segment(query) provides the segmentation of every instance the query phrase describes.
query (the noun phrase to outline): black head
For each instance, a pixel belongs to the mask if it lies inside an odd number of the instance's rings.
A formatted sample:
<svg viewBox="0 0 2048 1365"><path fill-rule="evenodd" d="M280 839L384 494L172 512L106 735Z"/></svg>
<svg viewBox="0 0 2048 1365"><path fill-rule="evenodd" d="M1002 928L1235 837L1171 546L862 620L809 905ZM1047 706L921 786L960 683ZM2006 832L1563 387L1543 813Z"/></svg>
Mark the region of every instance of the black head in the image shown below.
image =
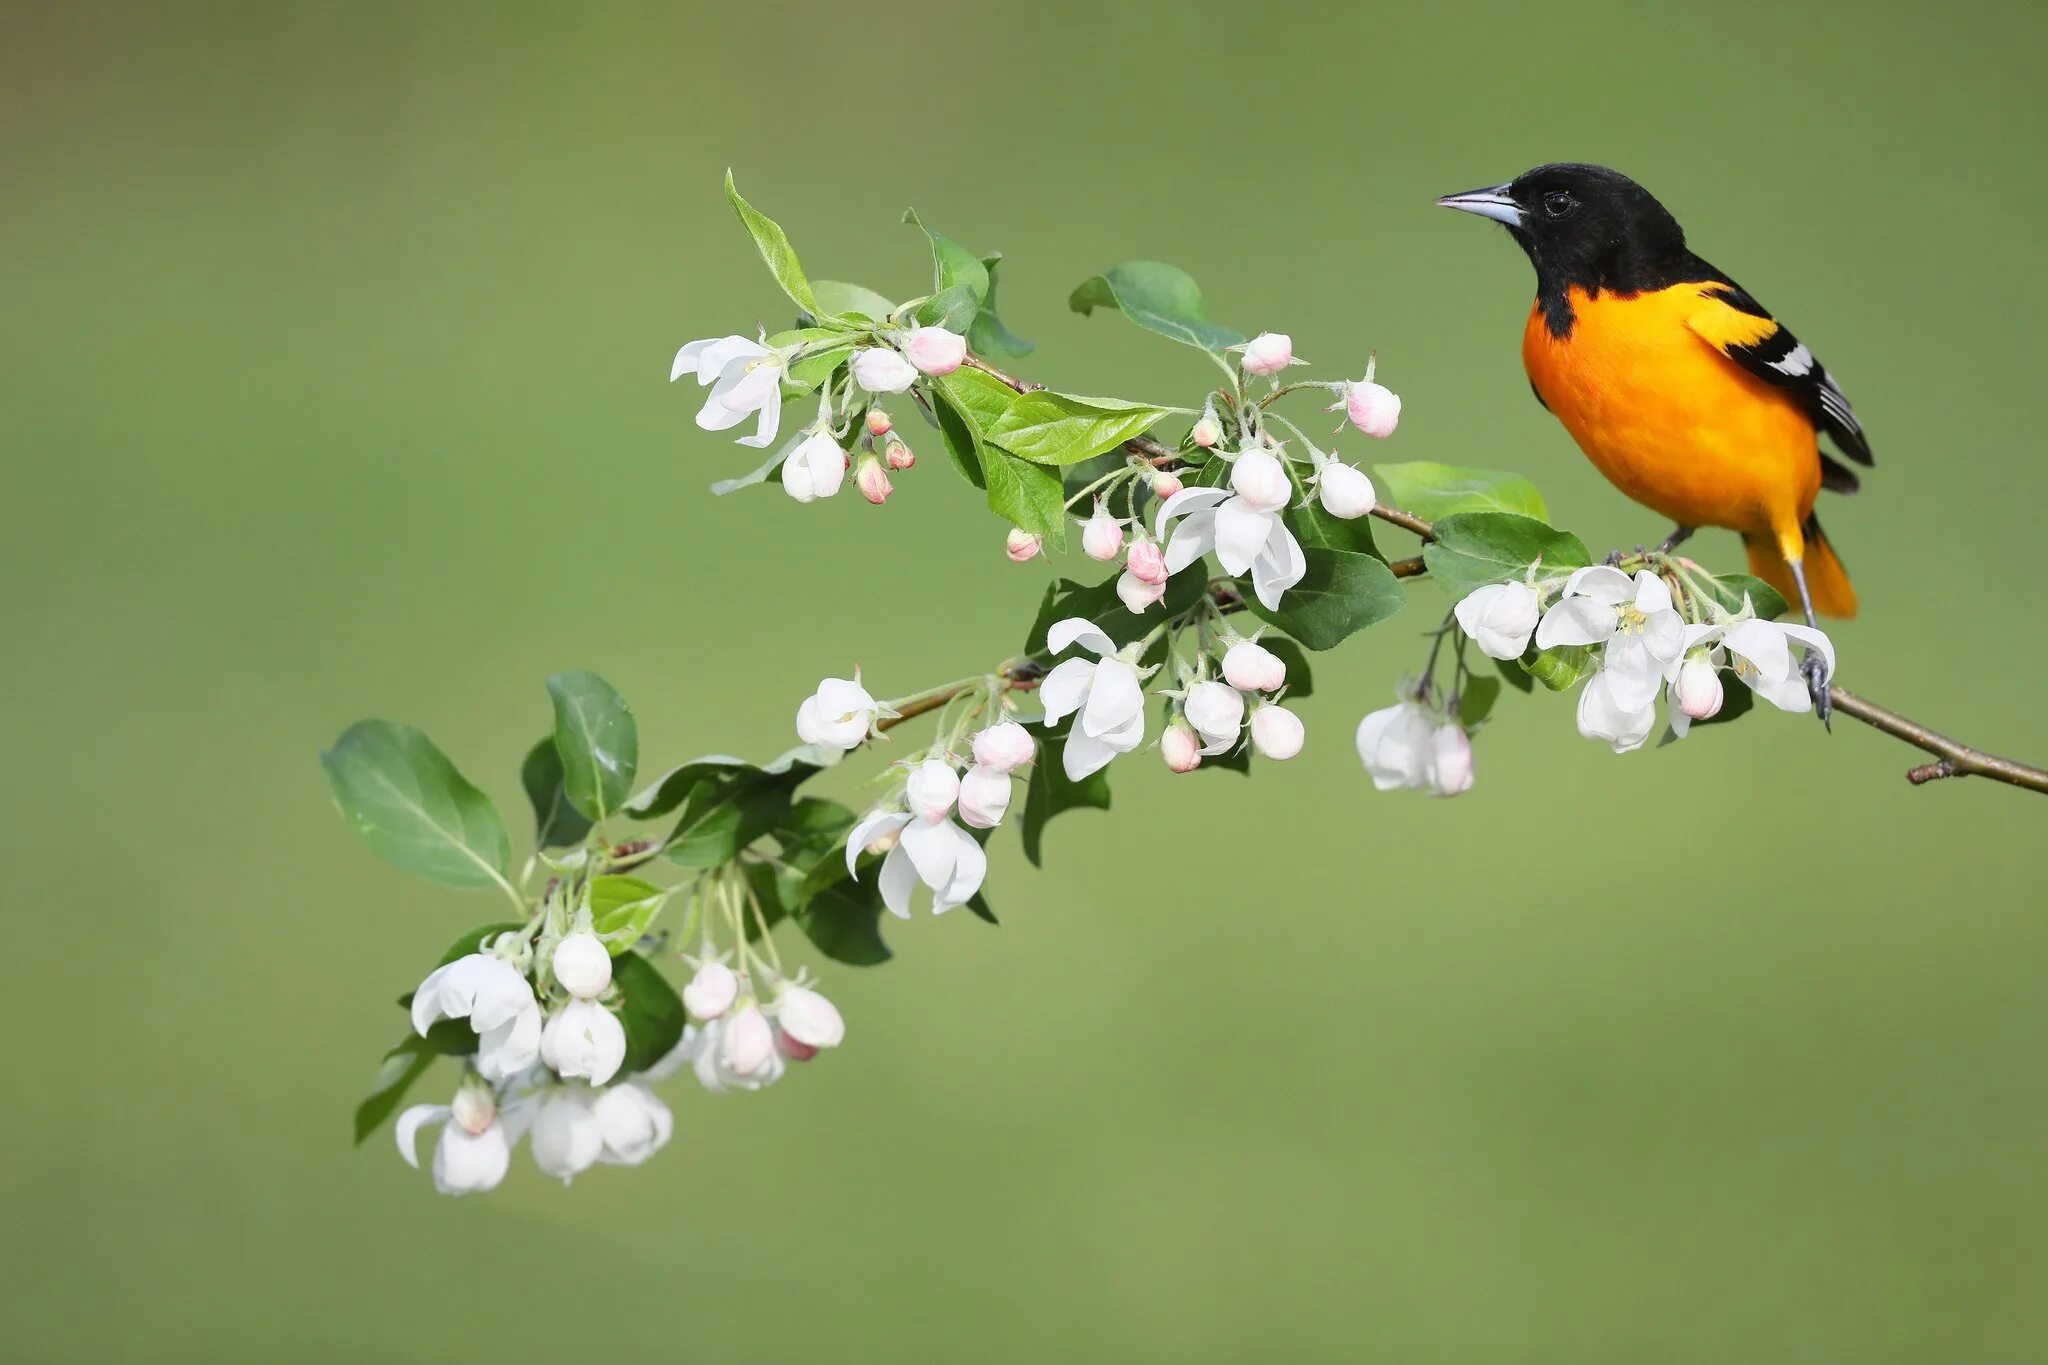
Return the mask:
<svg viewBox="0 0 2048 1365"><path fill-rule="evenodd" d="M1442 197L1436 203L1501 221L1528 254L1538 273L1539 295L1562 295L1566 287L1574 284L1592 293L1607 290L1630 293L1662 287L1684 278L1694 264L1679 224L1650 193L1624 175L1604 167L1566 163L1538 167L1503 185Z"/></svg>

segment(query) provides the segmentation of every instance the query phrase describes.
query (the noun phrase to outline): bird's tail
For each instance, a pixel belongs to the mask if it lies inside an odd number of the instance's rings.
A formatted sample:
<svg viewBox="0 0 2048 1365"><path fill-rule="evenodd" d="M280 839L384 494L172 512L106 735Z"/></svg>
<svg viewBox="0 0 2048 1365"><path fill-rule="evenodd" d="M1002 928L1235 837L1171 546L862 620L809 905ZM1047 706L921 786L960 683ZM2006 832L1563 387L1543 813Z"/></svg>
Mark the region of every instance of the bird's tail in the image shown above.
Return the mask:
<svg viewBox="0 0 2048 1365"><path fill-rule="evenodd" d="M1840 618L1854 618L1858 613L1857 597L1845 569L1826 538L1816 518L1810 515L1805 523L1803 567L1816 614ZM1744 537L1752 573L1776 589L1797 610L1800 596L1788 562L1776 538L1767 534Z"/></svg>

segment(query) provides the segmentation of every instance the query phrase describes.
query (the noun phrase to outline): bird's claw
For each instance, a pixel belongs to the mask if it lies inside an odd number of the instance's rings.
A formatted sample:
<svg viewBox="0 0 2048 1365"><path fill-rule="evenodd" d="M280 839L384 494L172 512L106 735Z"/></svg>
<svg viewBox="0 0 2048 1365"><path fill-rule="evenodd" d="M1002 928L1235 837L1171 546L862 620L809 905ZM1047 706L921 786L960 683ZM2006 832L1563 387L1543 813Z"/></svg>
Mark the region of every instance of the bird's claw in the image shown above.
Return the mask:
<svg viewBox="0 0 2048 1365"><path fill-rule="evenodd" d="M1819 656L1809 653L1804 656L1800 665L1800 672L1805 679L1816 713L1825 727L1831 731L1832 704L1825 664Z"/></svg>

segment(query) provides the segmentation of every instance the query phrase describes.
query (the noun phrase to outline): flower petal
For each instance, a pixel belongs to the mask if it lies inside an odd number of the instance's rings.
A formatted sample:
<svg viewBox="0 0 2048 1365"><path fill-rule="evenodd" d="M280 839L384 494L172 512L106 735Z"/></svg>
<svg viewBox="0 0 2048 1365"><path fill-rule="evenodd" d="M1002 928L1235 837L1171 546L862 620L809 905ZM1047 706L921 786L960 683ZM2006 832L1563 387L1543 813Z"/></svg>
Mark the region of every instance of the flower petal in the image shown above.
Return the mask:
<svg viewBox="0 0 2048 1365"><path fill-rule="evenodd" d="M1218 561L1229 575L1238 576L1246 573L1267 542L1277 518L1273 513L1256 510L1242 498L1233 497L1217 508L1215 522L1215 550Z"/></svg>
<svg viewBox="0 0 2048 1365"><path fill-rule="evenodd" d="M1644 568L1635 575L1634 605L1647 616L1672 610L1672 599L1668 586L1662 576Z"/></svg>
<svg viewBox="0 0 2048 1365"><path fill-rule="evenodd" d="M449 1106L422 1104L408 1107L396 1120L395 1131L398 1148L405 1161L415 1169L419 1169L416 1148L416 1138L419 1128L429 1122L446 1122L453 1112Z"/></svg>
<svg viewBox="0 0 2048 1365"><path fill-rule="evenodd" d="M960 832L950 819L942 818L935 821L915 820L903 828L899 844L908 856L921 882L936 891L944 888L953 876L958 849L954 836Z"/></svg>
<svg viewBox="0 0 2048 1365"><path fill-rule="evenodd" d="M1199 559L1213 548L1215 540L1215 518L1213 512L1203 511L1187 517L1176 525L1167 541L1163 557L1163 561L1169 575L1177 573Z"/></svg>
<svg viewBox="0 0 2048 1365"><path fill-rule="evenodd" d="M905 919L911 918L911 896L919 878L909 855L900 843L890 850L884 861L879 878L880 889L885 905L893 915Z"/></svg>
<svg viewBox="0 0 2048 1365"><path fill-rule="evenodd" d="M1132 716L1141 713L1144 705L1143 691L1134 669L1129 665L1113 659L1107 659L1095 666L1093 682L1086 705L1081 713L1079 729L1089 735L1100 737L1126 724Z"/></svg>
<svg viewBox="0 0 2048 1365"><path fill-rule="evenodd" d="M1115 653L1116 646L1110 637L1086 618L1069 617L1055 623L1048 629L1047 640L1049 652L1057 655L1078 642L1097 654L1106 656Z"/></svg>
<svg viewBox="0 0 2048 1365"><path fill-rule="evenodd" d="M1121 751L1104 738L1090 736L1077 729L1069 735L1063 749L1063 768L1070 781L1080 781L1105 767Z"/></svg>
<svg viewBox="0 0 2048 1365"><path fill-rule="evenodd" d="M1269 610L1278 610L1283 592L1300 582L1306 571L1305 556L1298 542L1279 517L1273 517L1272 531L1264 549L1253 565L1254 590L1261 603Z"/></svg>
<svg viewBox="0 0 2048 1365"><path fill-rule="evenodd" d="M1538 626L1535 637L1536 646L1541 650L1560 645L1593 645L1607 641L1616 632L1617 614L1614 606L1589 597L1566 597L1547 611Z"/></svg>
<svg viewBox="0 0 2048 1365"><path fill-rule="evenodd" d="M751 436L740 438L738 444L758 449L764 448L773 443L778 434L782 407L778 396L761 407L756 432ZM813 461L812 468L816 496L827 496L836 491L844 474L843 459L830 470L820 468L818 461Z"/></svg>
<svg viewBox="0 0 2048 1365"><path fill-rule="evenodd" d="M1740 656L1752 665L1756 673L1768 682L1780 682L1790 676L1794 664L1787 641L1786 627L1760 620L1748 620L1732 625L1724 638L1724 645L1732 653Z"/></svg>
<svg viewBox="0 0 2048 1365"><path fill-rule="evenodd" d="M1228 488L1205 486L1187 486L1166 500L1158 509L1155 515L1154 533L1156 538L1164 538L1166 523L1173 519L1208 508L1232 496Z"/></svg>
<svg viewBox="0 0 2048 1365"><path fill-rule="evenodd" d="M973 899L985 879L987 860L984 848L970 835L955 826L954 831L959 840L954 874L946 886L935 895L933 913L939 914Z"/></svg>
<svg viewBox="0 0 2048 1365"><path fill-rule="evenodd" d="M1047 725L1056 725L1067 715L1079 709L1087 700L1094 680L1097 664L1085 659L1075 658L1062 661L1049 672L1040 684L1039 697Z"/></svg>
<svg viewBox="0 0 2048 1365"><path fill-rule="evenodd" d="M1820 630L1796 624L1786 624L1779 627L1783 634L1799 642L1810 650L1817 650L1822 656L1824 667L1823 681L1831 680L1835 672L1836 660L1834 648L1828 636Z"/></svg>
<svg viewBox="0 0 2048 1365"><path fill-rule="evenodd" d="M908 814L877 811L869 812L850 832L847 838L846 859L849 874L857 876L856 867L858 858L868 845L884 834L899 830L909 823L911 818Z"/></svg>
<svg viewBox="0 0 2048 1365"><path fill-rule="evenodd" d="M1618 568L1605 564L1583 567L1573 572L1567 580L1564 591L1567 596L1583 596L1608 605L1618 605L1633 598L1637 590L1635 583Z"/></svg>

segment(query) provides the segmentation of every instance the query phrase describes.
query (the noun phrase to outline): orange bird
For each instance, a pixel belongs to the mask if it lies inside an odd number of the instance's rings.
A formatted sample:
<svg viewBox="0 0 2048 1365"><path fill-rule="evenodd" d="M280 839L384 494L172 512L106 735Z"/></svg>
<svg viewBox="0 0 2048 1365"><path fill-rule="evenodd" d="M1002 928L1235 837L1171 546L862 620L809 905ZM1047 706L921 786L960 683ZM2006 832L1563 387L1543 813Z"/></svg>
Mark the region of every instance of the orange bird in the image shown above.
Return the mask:
<svg viewBox="0 0 2048 1365"><path fill-rule="evenodd" d="M1869 467L1872 450L1845 394L1810 350L1739 284L1688 249L1682 227L1648 191L1614 170L1585 164L1556 164L1533 169L1507 184L1443 197L1436 203L1500 221L1528 255L1536 271L1537 292L1523 335L1523 361L1537 399L1560 420L1598 470L1627 496L1676 522L1667 549L1706 525L1741 533L1754 574L1802 605L1810 625L1817 613L1848 618L1857 612L1856 594L1812 511L1819 490L1854 493L1859 476L1818 447L1822 431L1849 460ZM1827 715L1825 688L1815 686L1817 708Z"/></svg>

